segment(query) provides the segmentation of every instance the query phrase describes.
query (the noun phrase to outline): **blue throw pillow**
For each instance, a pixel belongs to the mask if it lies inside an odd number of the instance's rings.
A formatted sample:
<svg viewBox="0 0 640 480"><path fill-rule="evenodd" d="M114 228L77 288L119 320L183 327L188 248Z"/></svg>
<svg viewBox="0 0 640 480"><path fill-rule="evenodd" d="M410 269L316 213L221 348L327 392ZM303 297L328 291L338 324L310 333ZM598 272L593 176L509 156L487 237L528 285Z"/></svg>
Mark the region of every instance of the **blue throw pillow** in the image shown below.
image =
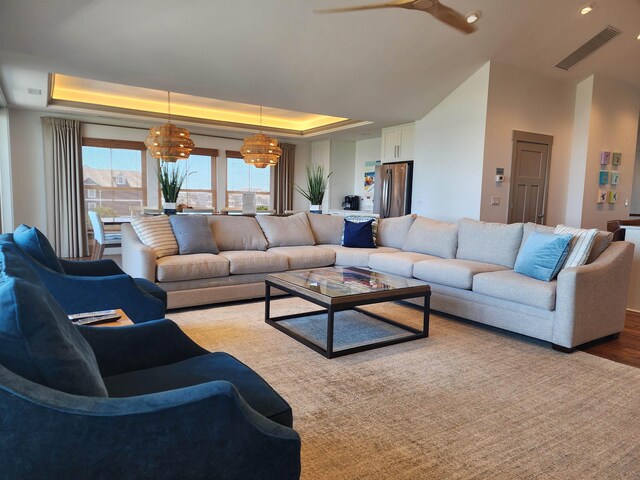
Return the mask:
<svg viewBox="0 0 640 480"><path fill-rule="evenodd" d="M343 246L355 248L377 248L373 240L373 229L372 225L375 219L371 219L363 222L355 222L345 219L343 241Z"/></svg>
<svg viewBox="0 0 640 480"><path fill-rule="evenodd" d="M205 253L218 254L219 250L213 236L207 217L202 215L186 214L184 215L173 215L169 216L170 223L179 248L179 255L188 254Z"/></svg>
<svg viewBox="0 0 640 480"><path fill-rule="evenodd" d="M538 232L534 232L529 235L523 247L519 251L514 268L515 272L537 279L549 282L555 278L562 267L567 257L573 235L546 234Z"/></svg>
<svg viewBox="0 0 640 480"><path fill-rule="evenodd" d="M108 396L93 350L77 329L69 320L66 314L40 282L35 271L17 250L17 246L6 243L0 243L0 364L28 380L65 392L78 395L104 397Z"/></svg>
<svg viewBox="0 0 640 480"><path fill-rule="evenodd" d="M13 236L14 242L27 254L46 267L59 273L64 273L64 270L60 262L51 245L45 235L36 228L22 224L14 231Z"/></svg>

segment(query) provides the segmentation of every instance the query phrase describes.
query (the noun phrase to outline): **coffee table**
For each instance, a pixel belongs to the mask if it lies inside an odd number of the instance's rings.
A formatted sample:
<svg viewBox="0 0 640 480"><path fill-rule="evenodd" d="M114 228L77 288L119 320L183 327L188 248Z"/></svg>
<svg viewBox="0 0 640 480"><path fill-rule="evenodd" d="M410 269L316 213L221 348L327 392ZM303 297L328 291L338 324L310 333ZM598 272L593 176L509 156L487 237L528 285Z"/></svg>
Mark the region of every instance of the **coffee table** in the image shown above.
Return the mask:
<svg viewBox="0 0 640 480"><path fill-rule="evenodd" d="M327 267L270 274L265 279L265 322L328 358L332 358L403 342L428 337L430 305L430 286L421 281L362 268L348 267ZM395 301L419 297L425 298L422 310L422 329L415 328L360 308L366 305ZM271 317L271 288L275 288L320 306L323 310ZM348 338L336 346L336 330L340 330L341 337Z"/></svg>

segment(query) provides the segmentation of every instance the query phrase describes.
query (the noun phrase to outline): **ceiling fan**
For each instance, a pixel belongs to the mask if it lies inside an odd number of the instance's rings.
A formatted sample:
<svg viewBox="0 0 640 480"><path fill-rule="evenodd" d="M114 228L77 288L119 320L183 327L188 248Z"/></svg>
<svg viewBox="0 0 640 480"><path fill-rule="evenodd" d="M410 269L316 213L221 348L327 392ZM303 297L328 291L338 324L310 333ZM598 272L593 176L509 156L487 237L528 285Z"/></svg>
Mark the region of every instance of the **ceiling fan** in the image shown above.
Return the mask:
<svg viewBox="0 0 640 480"><path fill-rule="evenodd" d="M316 13L338 13L363 10L390 8L401 8L422 11L430 14L440 21L449 25L467 34L472 33L478 29L476 25L468 22L465 16L445 5L441 4L439 0L414 0L412 1L401 0L397 1L392 1L385 3L359 6L318 10L313 11Z"/></svg>

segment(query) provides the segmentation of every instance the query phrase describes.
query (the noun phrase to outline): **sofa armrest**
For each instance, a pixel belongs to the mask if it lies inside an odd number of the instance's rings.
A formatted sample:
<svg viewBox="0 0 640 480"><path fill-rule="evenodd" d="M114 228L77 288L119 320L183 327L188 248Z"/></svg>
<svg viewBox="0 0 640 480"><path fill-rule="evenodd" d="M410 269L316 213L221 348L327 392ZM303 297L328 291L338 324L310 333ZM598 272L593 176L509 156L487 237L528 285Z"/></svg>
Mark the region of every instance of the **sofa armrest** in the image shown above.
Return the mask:
<svg viewBox="0 0 640 480"><path fill-rule="evenodd" d="M156 256L154 251L148 246L141 242L133 228L130 224L123 224L121 228L122 238L121 245L123 270L132 277L143 278L155 283L156 279Z"/></svg>
<svg viewBox="0 0 640 480"><path fill-rule="evenodd" d="M205 354L209 352L192 341L172 320L162 319L129 326L102 328L98 328L91 326L79 326L78 329L92 347L100 368L101 375L105 377L142 369L171 364L196 356Z"/></svg>
<svg viewBox="0 0 640 480"><path fill-rule="evenodd" d="M628 242L613 242L593 263L578 267L573 267L562 270L558 276L557 285L556 312L553 335L553 343L567 348L571 348L596 339L619 332L623 329L624 324L634 245Z"/></svg>
<svg viewBox="0 0 640 480"><path fill-rule="evenodd" d="M106 276L124 274L123 270L111 259L107 259L92 261L71 261L63 259L59 259L64 271L67 275L82 276Z"/></svg>
<svg viewBox="0 0 640 480"><path fill-rule="evenodd" d="M119 399L86 397L71 395L29 382L0 367L0 401L4 411L9 412L3 430L3 447L0 452L0 468L4 477L16 480L39 478L47 471L47 478L153 478L158 480L182 478L259 479L265 478L298 479L300 474L300 439L295 431L264 418L249 407L232 384L222 381L209 382L191 387L153 394Z"/></svg>

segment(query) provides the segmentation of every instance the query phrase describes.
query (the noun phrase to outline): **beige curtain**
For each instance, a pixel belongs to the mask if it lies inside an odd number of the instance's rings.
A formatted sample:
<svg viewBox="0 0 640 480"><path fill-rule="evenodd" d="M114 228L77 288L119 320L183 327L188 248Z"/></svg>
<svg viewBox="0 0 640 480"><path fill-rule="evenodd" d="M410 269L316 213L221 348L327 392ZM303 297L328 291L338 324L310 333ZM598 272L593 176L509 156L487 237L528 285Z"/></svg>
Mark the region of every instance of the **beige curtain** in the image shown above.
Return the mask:
<svg viewBox="0 0 640 480"><path fill-rule="evenodd" d="M294 179L295 151L296 145L284 143L280 145L283 152L274 170L275 179L274 188L274 207L277 214L284 214L285 211L293 208Z"/></svg>
<svg viewBox="0 0 640 480"><path fill-rule="evenodd" d="M54 236L50 240L53 245L58 256L70 258L88 256L88 246L86 228L85 212L83 196L82 147L81 125L79 121L68 119L45 117L43 121L46 142L45 149L49 150L53 169L53 228Z"/></svg>

